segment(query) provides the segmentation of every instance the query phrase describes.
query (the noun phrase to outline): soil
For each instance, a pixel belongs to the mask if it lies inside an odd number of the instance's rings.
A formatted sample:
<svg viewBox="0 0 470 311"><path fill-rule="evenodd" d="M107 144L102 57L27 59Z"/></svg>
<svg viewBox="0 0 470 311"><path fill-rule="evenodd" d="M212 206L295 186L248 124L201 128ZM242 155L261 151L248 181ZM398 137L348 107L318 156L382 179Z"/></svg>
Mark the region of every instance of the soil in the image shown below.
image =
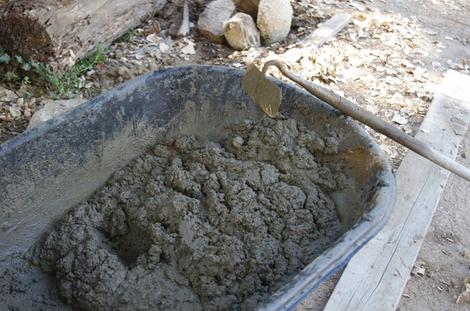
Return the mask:
<svg viewBox="0 0 470 311"><path fill-rule="evenodd" d="M250 310L261 304L276 290L329 246L341 234L341 225L333 202L328 193L341 189L345 179L341 171L341 163L322 164L321 155L335 153L337 142L334 135L322 138L293 119L273 120L266 117L261 121L245 121L228 126L223 140L219 142L201 141L192 136L180 136L156 145L153 151L146 153L116 173L106 185L87 201L72 209L37 248L37 259L42 269L56 275L59 296L76 310Z"/></svg>
<svg viewBox="0 0 470 311"><path fill-rule="evenodd" d="M462 311L470 309L470 301L460 304L456 303L459 296L465 290L465 279L470 276L470 258L467 253L470 249L470 237L468 230L470 223L469 203L470 199L470 184L461 178L451 175L434 216L433 221L419 253L414 270L408 282L397 310L406 311L428 311L449 310ZM458 161L470 168L470 130L462 145ZM417 270L418 266L423 270Z"/></svg>

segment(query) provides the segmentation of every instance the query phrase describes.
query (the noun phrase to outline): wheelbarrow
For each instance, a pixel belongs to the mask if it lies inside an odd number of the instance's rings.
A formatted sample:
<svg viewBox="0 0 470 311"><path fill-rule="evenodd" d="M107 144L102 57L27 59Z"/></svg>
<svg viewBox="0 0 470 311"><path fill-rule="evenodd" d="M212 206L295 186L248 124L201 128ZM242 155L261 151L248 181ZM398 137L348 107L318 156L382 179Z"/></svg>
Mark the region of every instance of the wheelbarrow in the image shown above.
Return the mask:
<svg viewBox="0 0 470 311"><path fill-rule="evenodd" d="M8 267L11 258L20 257L29 250L64 212L86 199L105 183L113 173L149 148L159 139L171 134L192 134L209 139L217 139L217 135L226 124L247 119L263 118L263 114L240 87L245 71L215 66L182 66L163 70L140 77L112 90L5 143L0 146L0 272ZM344 162L349 187L331 195L335 201L344 231L339 239L270 297L261 310L292 309L334 272L339 269L369 240L376 235L386 222L394 203L395 181L390 164L377 144L359 124L297 87L276 80L281 89L283 101L280 112L285 116L296 119L322 135L330 128L335 128L341 140L336 159ZM5 277L2 282L9 282Z"/></svg>

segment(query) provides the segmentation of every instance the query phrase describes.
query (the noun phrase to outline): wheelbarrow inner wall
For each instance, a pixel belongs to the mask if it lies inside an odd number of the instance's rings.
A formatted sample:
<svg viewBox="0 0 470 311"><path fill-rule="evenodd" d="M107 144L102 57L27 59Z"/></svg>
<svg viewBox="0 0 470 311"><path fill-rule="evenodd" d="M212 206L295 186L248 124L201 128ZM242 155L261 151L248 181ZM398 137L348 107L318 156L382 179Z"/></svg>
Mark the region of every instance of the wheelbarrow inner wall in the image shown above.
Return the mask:
<svg viewBox="0 0 470 311"><path fill-rule="evenodd" d="M202 138L217 139L221 128L226 124L237 120L262 118L262 115L240 87L243 71L211 66L189 66L168 69L137 78L111 91L0 146L0 225L0 258L16 253L23 253L35 243L55 220L76 204L86 199L101 186L114 172L161 139L180 134L195 134ZM393 194L393 176L379 149L363 129L328 106L297 88L280 82L283 94L282 114L297 119L321 134L333 128L340 133L341 141L339 153L332 159L345 161L350 188L342 192L333 194L345 232L342 239L337 243L344 251L340 257L334 246L324 254L329 260L327 273L339 265L337 259L349 256L366 240L373 236L383 223L391 206Z"/></svg>

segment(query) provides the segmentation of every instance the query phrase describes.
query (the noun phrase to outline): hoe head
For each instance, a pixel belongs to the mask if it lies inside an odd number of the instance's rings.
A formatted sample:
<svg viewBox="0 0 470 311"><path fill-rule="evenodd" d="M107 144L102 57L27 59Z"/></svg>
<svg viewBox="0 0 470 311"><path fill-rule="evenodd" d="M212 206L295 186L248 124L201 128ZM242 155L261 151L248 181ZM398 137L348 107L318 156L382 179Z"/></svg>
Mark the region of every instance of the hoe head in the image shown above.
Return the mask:
<svg viewBox="0 0 470 311"><path fill-rule="evenodd" d="M242 81L242 86L245 91L261 110L270 117L274 118L278 115L282 97L280 88L271 80L267 79L266 75L257 68L254 64L250 64Z"/></svg>

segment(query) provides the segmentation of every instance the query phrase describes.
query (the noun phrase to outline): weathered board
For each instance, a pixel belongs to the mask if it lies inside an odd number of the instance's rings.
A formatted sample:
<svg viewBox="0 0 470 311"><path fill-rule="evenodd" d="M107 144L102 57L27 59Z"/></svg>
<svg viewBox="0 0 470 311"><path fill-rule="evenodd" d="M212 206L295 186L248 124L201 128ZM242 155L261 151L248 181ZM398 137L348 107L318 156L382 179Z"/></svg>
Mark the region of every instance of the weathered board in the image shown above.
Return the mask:
<svg viewBox="0 0 470 311"><path fill-rule="evenodd" d="M21 55L25 57L52 64L57 67L66 67L72 65L76 60L85 56L99 44L107 45L130 29L138 25L147 18L153 15L164 6L166 0L63 0L14 0L0 6L0 47L15 55Z"/></svg>
<svg viewBox="0 0 470 311"><path fill-rule="evenodd" d="M338 13L328 20L323 23L313 32L308 36L306 40L311 44L316 46L320 46L329 40L330 40L340 31L350 23L352 19L352 15L345 13Z"/></svg>
<svg viewBox="0 0 470 311"><path fill-rule="evenodd" d="M302 57L308 56L313 54L319 47L328 41L333 39L336 35L339 32L349 24L352 20L352 15L345 13L338 13L323 23L304 39L302 41L302 47L289 49L286 53L282 54L282 59L286 61L294 62L299 60Z"/></svg>
<svg viewBox="0 0 470 311"><path fill-rule="evenodd" d="M324 311L357 310L376 310L387 311L396 309L425 236L450 173L440 168L429 161L409 151L397 172L397 201L389 221L383 230L357 254L350 261L328 302ZM416 137L422 141L430 144L436 149L452 158L456 157L461 142L470 122L470 97L468 93L470 77L450 70L446 75L439 91L433 102L420 130Z"/></svg>

